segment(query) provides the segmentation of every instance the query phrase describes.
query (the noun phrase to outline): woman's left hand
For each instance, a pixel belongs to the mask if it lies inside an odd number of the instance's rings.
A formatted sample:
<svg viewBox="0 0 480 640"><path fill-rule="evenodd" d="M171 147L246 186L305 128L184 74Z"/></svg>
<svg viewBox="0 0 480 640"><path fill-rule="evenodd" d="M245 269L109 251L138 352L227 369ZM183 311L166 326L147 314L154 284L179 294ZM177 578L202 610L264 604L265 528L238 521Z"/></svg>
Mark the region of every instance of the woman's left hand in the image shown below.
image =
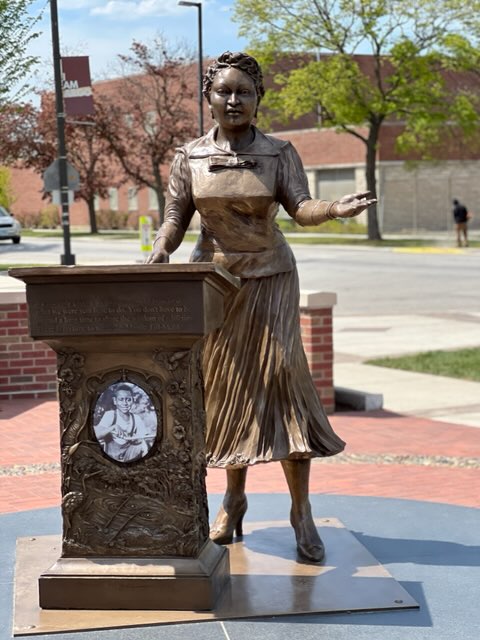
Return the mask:
<svg viewBox="0 0 480 640"><path fill-rule="evenodd" d="M377 202L377 199L368 197L372 194L368 192L360 192L343 196L340 200L335 203L332 212L336 217L345 218L353 217L359 214L368 207Z"/></svg>

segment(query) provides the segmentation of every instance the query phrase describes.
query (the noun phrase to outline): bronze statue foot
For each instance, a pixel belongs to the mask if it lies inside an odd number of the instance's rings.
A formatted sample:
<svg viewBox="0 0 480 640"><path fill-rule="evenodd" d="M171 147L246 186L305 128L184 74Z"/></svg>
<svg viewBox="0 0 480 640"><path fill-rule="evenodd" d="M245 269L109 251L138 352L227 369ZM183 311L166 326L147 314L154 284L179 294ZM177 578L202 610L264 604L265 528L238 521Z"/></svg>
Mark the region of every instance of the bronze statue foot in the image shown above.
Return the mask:
<svg viewBox="0 0 480 640"><path fill-rule="evenodd" d="M295 533L297 544L297 552L299 557L303 560L312 563L318 563L322 562L325 556L325 549L312 518L311 513L300 516L295 516L291 514L290 520Z"/></svg>
<svg viewBox="0 0 480 640"><path fill-rule="evenodd" d="M238 537L243 535L243 530L242 525L244 516L247 510L248 505L246 495L243 500L233 507L228 507L228 512L222 504L214 522L210 529L210 539L217 544L230 544L233 539L233 532Z"/></svg>

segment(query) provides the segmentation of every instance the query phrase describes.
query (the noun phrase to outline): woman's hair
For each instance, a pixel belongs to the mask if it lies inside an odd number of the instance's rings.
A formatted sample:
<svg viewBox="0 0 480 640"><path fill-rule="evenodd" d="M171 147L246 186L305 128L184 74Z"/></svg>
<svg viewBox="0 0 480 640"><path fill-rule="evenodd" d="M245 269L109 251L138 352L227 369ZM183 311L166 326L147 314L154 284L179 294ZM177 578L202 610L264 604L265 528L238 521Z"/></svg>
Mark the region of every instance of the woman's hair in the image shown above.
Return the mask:
<svg viewBox="0 0 480 640"><path fill-rule="evenodd" d="M129 392L132 396L133 398L133 392L131 387L126 384L122 383L117 386L116 387L114 391L114 396L116 396L120 391Z"/></svg>
<svg viewBox="0 0 480 640"><path fill-rule="evenodd" d="M203 95L209 100L212 84L217 73L222 70L231 67L236 68L244 72L253 80L255 87L259 103L265 92L263 81L263 75L260 67L256 60L251 56L241 52L232 53L228 51L221 54L207 69L203 79Z"/></svg>

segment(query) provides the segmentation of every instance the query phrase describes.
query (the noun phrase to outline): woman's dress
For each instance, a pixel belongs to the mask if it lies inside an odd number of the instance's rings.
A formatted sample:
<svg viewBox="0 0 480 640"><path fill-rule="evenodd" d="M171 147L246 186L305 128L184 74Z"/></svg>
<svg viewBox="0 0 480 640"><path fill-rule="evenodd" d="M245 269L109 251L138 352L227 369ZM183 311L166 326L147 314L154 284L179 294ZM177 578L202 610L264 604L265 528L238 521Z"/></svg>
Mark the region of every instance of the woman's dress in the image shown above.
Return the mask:
<svg viewBox="0 0 480 640"><path fill-rule="evenodd" d="M227 303L224 325L205 339L203 360L207 421L206 448L208 465L216 467L235 467L276 460L331 456L343 450L345 444L332 430L310 374L300 335L298 276L293 253L275 222L280 203L293 218L300 203L310 199L307 181L300 158L291 144L263 134L254 128L255 138L250 146L237 153L224 151L214 143L216 130L178 150L172 165L165 209L165 221L157 237L167 237L172 251L179 245L195 210L201 214L201 232L191 260L195 262L213 262L222 266L241 279L241 288Z"/></svg>
<svg viewBox="0 0 480 640"><path fill-rule="evenodd" d="M106 411L99 423L94 428L96 434L103 449L107 455L117 461L126 462L137 460L147 454L149 450L149 443L153 438L152 434L148 433L142 418L138 415L131 413L123 414L115 409Z"/></svg>

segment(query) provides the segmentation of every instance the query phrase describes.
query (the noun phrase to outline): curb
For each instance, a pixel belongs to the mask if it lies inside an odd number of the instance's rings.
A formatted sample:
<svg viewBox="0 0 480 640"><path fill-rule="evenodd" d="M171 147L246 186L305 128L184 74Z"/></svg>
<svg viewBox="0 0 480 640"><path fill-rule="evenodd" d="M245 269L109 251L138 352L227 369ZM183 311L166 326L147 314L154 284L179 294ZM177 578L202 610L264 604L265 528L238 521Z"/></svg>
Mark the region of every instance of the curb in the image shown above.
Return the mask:
<svg viewBox="0 0 480 640"><path fill-rule="evenodd" d="M383 409L383 394L375 394L347 388L343 387L334 387L335 399L335 411L344 411L348 410L361 411L374 411Z"/></svg>

